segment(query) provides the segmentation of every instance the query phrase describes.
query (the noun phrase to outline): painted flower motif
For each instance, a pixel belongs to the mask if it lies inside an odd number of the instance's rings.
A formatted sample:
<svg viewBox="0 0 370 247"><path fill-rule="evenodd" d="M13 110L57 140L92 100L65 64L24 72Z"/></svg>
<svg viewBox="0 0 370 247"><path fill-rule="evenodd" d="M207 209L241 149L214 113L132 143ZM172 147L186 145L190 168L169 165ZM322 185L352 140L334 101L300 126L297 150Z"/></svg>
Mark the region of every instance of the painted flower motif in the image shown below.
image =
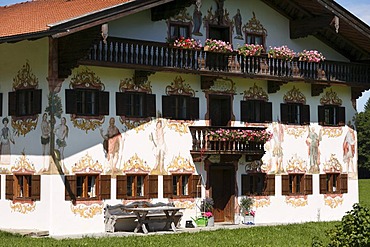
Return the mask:
<svg viewBox="0 0 370 247"><path fill-rule="evenodd" d="M316 50L303 50L303 52L300 52L298 55L299 61L313 62L318 63L325 60L325 58L321 53Z"/></svg>
<svg viewBox="0 0 370 247"><path fill-rule="evenodd" d="M229 52L233 52L233 50L232 45L228 42L223 41L221 40L207 39L204 46L207 47L208 51L215 52L225 52L223 53Z"/></svg>
<svg viewBox="0 0 370 247"><path fill-rule="evenodd" d="M260 56L264 49L262 45L256 44L244 44L244 45L240 47L239 46L237 50L238 54L246 56Z"/></svg>
<svg viewBox="0 0 370 247"><path fill-rule="evenodd" d="M280 59L288 61L292 61L296 54L296 53L285 45L283 45L283 46L270 48L268 52L268 57L271 58Z"/></svg>
<svg viewBox="0 0 370 247"><path fill-rule="evenodd" d="M185 49L200 49L202 48L202 44L200 42L193 39L181 37L180 38L175 40L173 44L174 47Z"/></svg>

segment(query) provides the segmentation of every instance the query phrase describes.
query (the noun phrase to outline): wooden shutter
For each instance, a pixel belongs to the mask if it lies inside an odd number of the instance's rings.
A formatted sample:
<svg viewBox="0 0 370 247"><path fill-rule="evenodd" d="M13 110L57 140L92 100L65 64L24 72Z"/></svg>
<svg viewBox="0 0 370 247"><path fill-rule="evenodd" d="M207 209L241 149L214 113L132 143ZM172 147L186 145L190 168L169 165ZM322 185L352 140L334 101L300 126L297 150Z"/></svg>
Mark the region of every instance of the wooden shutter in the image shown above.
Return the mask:
<svg viewBox="0 0 370 247"><path fill-rule="evenodd" d="M162 98L162 114L164 118L175 118L175 98L171 96L167 96L163 95Z"/></svg>
<svg viewBox="0 0 370 247"><path fill-rule="evenodd" d="M318 108L318 121L319 125L325 125L325 115L324 106L319 105Z"/></svg>
<svg viewBox="0 0 370 247"><path fill-rule="evenodd" d="M8 95L8 115L10 116L14 116L18 115L16 113L17 106L16 101L16 93L14 92L9 92Z"/></svg>
<svg viewBox="0 0 370 247"><path fill-rule="evenodd" d="M41 183L41 176L39 175L32 175L31 178L31 199L36 201L40 201Z"/></svg>
<svg viewBox="0 0 370 247"><path fill-rule="evenodd" d="M3 114L3 93L0 93L0 116L4 115Z"/></svg>
<svg viewBox="0 0 370 247"><path fill-rule="evenodd" d="M66 89L65 92L66 110L66 114L73 114L77 112L76 97L76 90L70 89Z"/></svg>
<svg viewBox="0 0 370 247"><path fill-rule="evenodd" d="M289 109L287 104L281 103L280 108L281 123L285 124L289 123L288 114Z"/></svg>
<svg viewBox="0 0 370 247"><path fill-rule="evenodd" d="M264 102L264 112L261 113L263 117L263 113L264 115L264 122L268 122L268 123L272 122L272 102Z"/></svg>
<svg viewBox="0 0 370 247"><path fill-rule="evenodd" d="M345 124L345 107L339 107L337 108L338 110L337 114L338 112L337 118L338 122L338 126L344 126Z"/></svg>
<svg viewBox="0 0 370 247"><path fill-rule="evenodd" d="M327 193L326 180L326 174L320 174L319 179L320 177L320 194L325 194Z"/></svg>
<svg viewBox="0 0 370 247"><path fill-rule="evenodd" d="M99 115L109 115L109 92L101 91L100 90L98 94L99 96L99 106L98 111Z"/></svg>
<svg viewBox="0 0 370 247"><path fill-rule="evenodd" d="M40 114L41 112L42 103L41 105L42 90L40 89L34 89L36 90L32 90L33 97L32 108L32 115Z"/></svg>
<svg viewBox="0 0 370 247"><path fill-rule="evenodd" d="M242 174L241 179L242 185L242 189L241 193L243 196L246 195L250 195L250 185L249 187L250 181L250 176L247 174Z"/></svg>
<svg viewBox="0 0 370 247"><path fill-rule="evenodd" d="M289 183L289 175L283 175L281 176L282 180L282 195L288 195L290 194Z"/></svg>
<svg viewBox="0 0 370 247"><path fill-rule="evenodd" d="M190 97L188 107L189 105L189 119L194 120L200 119L199 118L199 98L197 97Z"/></svg>
<svg viewBox="0 0 370 247"><path fill-rule="evenodd" d="M68 201L72 201L76 200L77 186L77 176L75 175L65 175L65 200Z"/></svg>
<svg viewBox="0 0 370 247"><path fill-rule="evenodd" d="M190 178L191 183L189 184L191 185L190 194L192 198L200 198L201 196L201 176L199 175L191 175Z"/></svg>
<svg viewBox="0 0 370 247"><path fill-rule="evenodd" d="M148 192L144 194L147 195L148 195L149 198L158 198L158 176L156 175L149 175L147 179L148 181Z"/></svg>
<svg viewBox="0 0 370 247"><path fill-rule="evenodd" d="M12 175L6 175L6 194L5 198L8 200L13 200L14 193L13 188L14 176Z"/></svg>
<svg viewBox="0 0 370 247"><path fill-rule="evenodd" d="M172 175L163 175L163 197L166 198L172 198Z"/></svg>
<svg viewBox="0 0 370 247"><path fill-rule="evenodd" d="M116 178L116 199L125 199L127 196L127 176L125 175L117 175Z"/></svg>
<svg viewBox="0 0 370 247"><path fill-rule="evenodd" d="M267 174L265 177L265 184L264 191L264 195L275 195L275 175L273 174Z"/></svg>
<svg viewBox="0 0 370 247"><path fill-rule="evenodd" d="M340 174L340 192L341 194L346 193L348 193L348 174Z"/></svg>
<svg viewBox="0 0 370 247"><path fill-rule="evenodd" d="M240 101L240 111L241 121L246 122L248 122L249 121L248 112L250 106L248 105L250 105L250 101Z"/></svg>
<svg viewBox="0 0 370 247"><path fill-rule="evenodd" d="M127 115L126 114L126 99L127 97L125 93L120 92L116 92L116 115L121 116Z"/></svg>
<svg viewBox="0 0 370 247"><path fill-rule="evenodd" d="M310 109L309 105L302 105L300 106L301 112L301 118L300 120L301 124L310 124Z"/></svg>
<svg viewBox="0 0 370 247"><path fill-rule="evenodd" d="M156 95L154 94L146 94L146 105L143 107L146 107L146 116L144 117L156 117Z"/></svg>
<svg viewBox="0 0 370 247"><path fill-rule="evenodd" d="M304 175L304 194L307 195L311 195L313 193L312 190L312 175Z"/></svg>
<svg viewBox="0 0 370 247"><path fill-rule="evenodd" d="M100 175L99 178L99 187L100 185L99 196L100 200L109 199L111 198L111 176L109 175Z"/></svg>

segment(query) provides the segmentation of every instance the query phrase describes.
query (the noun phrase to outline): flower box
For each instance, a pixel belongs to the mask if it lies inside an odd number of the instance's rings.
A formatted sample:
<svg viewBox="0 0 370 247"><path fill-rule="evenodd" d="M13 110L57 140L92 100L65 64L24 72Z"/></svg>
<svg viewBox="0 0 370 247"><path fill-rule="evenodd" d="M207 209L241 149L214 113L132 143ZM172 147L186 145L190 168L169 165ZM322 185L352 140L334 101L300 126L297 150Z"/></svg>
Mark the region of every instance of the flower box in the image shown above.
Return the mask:
<svg viewBox="0 0 370 247"><path fill-rule="evenodd" d="M270 47L269 51L268 52L268 56L269 58L280 59L287 61L292 61L296 54L295 52L286 46L282 46L278 47Z"/></svg>
<svg viewBox="0 0 370 247"><path fill-rule="evenodd" d="M249 44L245 44L237 49L238 54L245 56L260 56L264 49L262 45Z"/></svg>
<svg viewBox="0 0 370 247"><path fill-rule="evenodd" d="M303 50L303 52L300 52L298 55L299 61L303 61L311 63L317 63L321 62L325 60L325 58L321 53L316 50Z"/></svg>
<svg viewBox="0 0 370 247"><path fill-rule="evenodd" d="M205 51L216 52L220 53L224 53L233 52L233 50L232 45L228 42L227 42L220 40L208 39L205 41L204 50Z"/></svg>

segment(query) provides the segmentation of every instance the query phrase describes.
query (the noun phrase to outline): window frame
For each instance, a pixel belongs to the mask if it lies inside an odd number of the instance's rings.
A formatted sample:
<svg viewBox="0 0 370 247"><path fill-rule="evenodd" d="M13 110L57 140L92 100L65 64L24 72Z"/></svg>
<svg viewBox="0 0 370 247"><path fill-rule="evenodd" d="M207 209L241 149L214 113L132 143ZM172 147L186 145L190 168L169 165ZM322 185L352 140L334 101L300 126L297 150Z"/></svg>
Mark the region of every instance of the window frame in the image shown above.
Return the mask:
<svg viewBox="0 0 370 247"><path fill-rule="evenodd" d="M266 196L275 195L275 175L258 172L251 172L247 174L242 174L241 179L241 195L246 196ZM262 187L259 193L258 188L258 177L260 177L262 181L261 180Z"/></svg>
<svg viewBox="0 0 370 247"><path fill-rule="evenodd" d="M84 201L99 200L110 199L111 193L111 175L102 175L99 173L77 173L73 175L65 175L65 201ZM78 187L77 181L78 177L88 177L93 175L95 178L95 193L96 193L94 197L85 197L89 190L85 189L83 197L77 197ZM89 185L88 184L84 186L87 186Z"/></svg>
<svg viewBox="0 0 370 247"><path fill-rule="evenodd" d="M156 117L156 95L154 94L150 94L143 92L136 92L127 91L123 92L116 92L116 114L117 116L121 116L125 118L134 119L152 117ZM136 97L134 96L139 95L142 97L142 103L140 107L142 112L142 114L130 114L129 112L128 105L127 101L132 101L132 97Z"/></svg>
<svg viewBox="0 0 370 247"><path fill-rule="evenodd" d="M167 118L179 120L194 120L199 119L199 98L197 97L193 97L186 95L162 95L162 114L164 118ZM180 106L179 101L182 100L186 100L185 103ZM179 115L183 115L181 116L179 118Z"/></svg>
<svg viewBox="0 0 370 247"><path fill-rule="evenodd" d="M34 116L41 113L42 95L42 89L26 88L28 89L17 89L14 91L8 93L8 115L18 117L27 117ZM1 97L1 103L2 101L2 95ZM24 111L21 109L24 108Z"/></svg>
<svg viewBox="0 0 370 247"><path fill-rule="evenodd" d="M301 195L310 195L313 193L312 188L312 175L310 174L298 173L289 173L289 174L281 176L282 180L282 195L292 196ZM299 191L296 190L299 185Z"/></svg>
<svg viewBox="0 0 370 247"><path fill-rule="evenodd" d="M6 199L16 201L40 201L41 197L40 195L41 191L41 175L35 175L28 173L15 173L11 175L6 175ZM21 186L22 188L26 185L26 194L21 195ZM22 185L20 185L20 181L22 181Z"/></svg>
<svg viewBox="0 0 370 247"><path fill-rule="evenodd" d="M240 102L241 106L240 108L241 112L241 121L245 122L262 123L268 123L272 122L272 102L267 102L264 100L243 100ZM258 111L260 118L258 121L256 112Z"/></svg>
<svg viewBox="0 0 370 247"><path fill-rule="evenodd" d="M320 174L320 194L339 194L348 193L348 174L341 173L337 172L328 172L324 174ZM331 187L331 189L328 188L328 186L332 186L334 185L334 177L335 179L336 191L334 191L333 187Z"/></svg>
<svg viewBox="0 0 370 247"><path fill-rule="evenodd" d="M345 124L345 107L343 107L336 105L319 105L318 108L318 121L320 125L325 126L344 126ZM330 118L329 122L325 120L329 117ZM330 112L326 113L327 109L328 111ZM330 120L334 120L332 122L332 124ZM332 114L330 111L333 111Z"/></svg>
<svg viewBox="0 0 370 247"><path fill-rule="evenodd" d="M262 33L258 33L245 31L245 43L248 44L257 44L262 45L266 50L266 34ZM256 43L256 39L257 37L261 38L261 43ZM250 42L249 43L248 38L250 38Z"/></svg>
<svg viewBox="0 0 370 247"><path fill-rule="evenodd" d="M156 175L150 175L147 173L127 173L124 175L117 175L116 177L117 181L116 186L116 198L119 199L145 199L158 198L158 176ZM145 177L144 178L143 183L143 196L139 196L135 195L136 196L129 195L127 190L128 188L128 177L134 177L141 176ZM138 184L134 185L132 190L136 190L137 186L137 185Z"/></svg>
<svg viewBox="0 0 370 247"><path fill-rule="evenodd" d="M174 173L170 175L164 175L163 178L163 197L166 198L180 199L183 198L200 198L201 196L201 177L202 176L189 173ZM179 193L180 189L180 186L182 189L182 177L184 176L188 176L188 180L187 187L188 192L186 196L181 193ZM176 195L173 193L175 192L174 187L174 175L175 177L179 177L181 178L179 182L180 183L176 183Z"/></svg>
<svg viewBox="0 0 370 247"><path fill-rule="evenodd" d="M300 125L306 125L310 124L310 106L302 103L292 103L288 102L290 103L281 103L280 107L280 111L281 121L283 124ZM295 110L292 110L294 106Z"/></svg>
<svg viewBox="0 0 370 247"><path fill-rule="evenodd" d="M187 38L191 38L192 37L191 34L192 26L191 22L170 21L168 21L168 22L168 40L169 42L173 42L181 37ZM188 30L184 30L187 32L186 36L181 36L180 29L180 28L184 28ZM178 36L172 35L172 27L177 29L179 30L176 30Z"/></svg>

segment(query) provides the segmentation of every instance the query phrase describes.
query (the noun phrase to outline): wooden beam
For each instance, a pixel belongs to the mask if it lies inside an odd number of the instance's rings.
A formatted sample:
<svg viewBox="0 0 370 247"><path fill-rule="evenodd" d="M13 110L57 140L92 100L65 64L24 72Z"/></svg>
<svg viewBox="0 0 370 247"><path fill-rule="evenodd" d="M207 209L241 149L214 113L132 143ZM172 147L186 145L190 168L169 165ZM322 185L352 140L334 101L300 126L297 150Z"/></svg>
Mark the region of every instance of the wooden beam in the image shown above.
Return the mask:
<svg viewBox="0 0 370 247"><path fill-rule="evenodd" d="M330 86L331 85L321 84L311 84L311 94L312 98L314 96L319 96L322 92L323 94L324 89Z"/></svg>
<svg viewBox="0 0 370 247"><path fill-rule="evenodd" d="M330 27L330 24L334 16L328 15L324 15L326 16L318 16L310 18L306 18L298 20L291 20L290 23L290 38L293 39L301 38L306 37L309 35L313 35L317 33L321 30Z"/></svg>

